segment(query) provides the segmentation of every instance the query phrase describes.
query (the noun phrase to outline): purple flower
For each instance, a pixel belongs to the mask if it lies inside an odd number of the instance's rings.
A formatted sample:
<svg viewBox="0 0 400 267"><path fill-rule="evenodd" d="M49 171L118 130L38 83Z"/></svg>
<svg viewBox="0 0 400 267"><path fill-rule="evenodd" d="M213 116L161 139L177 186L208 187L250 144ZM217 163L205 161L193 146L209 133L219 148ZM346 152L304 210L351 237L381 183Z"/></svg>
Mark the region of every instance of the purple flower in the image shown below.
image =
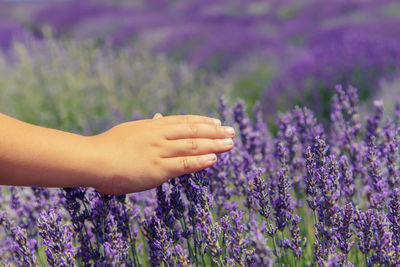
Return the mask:
<svg viewBox="0 0 400 267"><path fill-rule="evenodd" d="M249 181L249 197L253 203L254 203L255 207L261 216L263 216L265 220L268 220L270 215L271 210L271 206L269 201L269 197L266 183L262 176L262 171L263 170L259 169L255 172L254 170L252 173L253 179Z"/></svg>
<svg viewBox="0 0 400 267"><path fill-rule="evenodd" d="M163 221L164 225L169 228L173 228L175 220L172 208L166 194L165 190L163 189L163 185L161 185L157 187L157 198L158 206L156 209L156 213L158 218Z"/></svg>
<svg viewBox="0 0 400 267"><path fill-rule="evenodd" d="M27 239L27 234L25 229L18 226L13 226L13 224L9 221L7 212L0 212L0 225L2 225L7 233L11 238L11 249L13 256L14 263L20 266L37 266L37 260L35 254L36 241L32 239L32 240Z"/></svg>
<svg viewBox="0 0 400 267"><path fill-rule="evenodd" d="M373 248L373 229L375 221L374 211L370 209L365 212L359 211L361 210L356 210L353 224L357 231L358 242L357 245L359 249L365 256L367 266L373 266L370 257L368 256L370 252Z"/></svg>
<svg viewBox="0 0 400 267"><path fill-rule="evenodd" d="M392 238L391 234L389 230L389 226L385 213L375 210L375 222L372 226L374 234L374 239L372 243L373 244L374 252L371 256L371 260L372 264L385 265L389 265L393 266L396 263L398 263L398 259L396 259L392 256L395 254L395 249L392 244Z"/></svg>
<svg viewBox="0 0 400 267"><path fill-rule="evenodd" d="M354 178L351 166L350 166L346 155L342 155L339 160L340 176L339 182L340 181L342 195L345 197L348 202L352 203L352 197L354 196L355 190Z"/></svg>
<svg viewBox="0 0 400 267"><path fill-rule="evenodd" d="M390 227L392 234L393 245L395 249L395 252L394 257L398 259L400 258L400 190L397 188L393 190L390 202L389 203L389 209L387 217L390 222Z"/></svg>
<svg viewBox="0 0 400 267"><path fill-rule="evenodd" d="M291 239L290 243L290 247L293 251L295 256L298 258L300 258L301 257L303 253L302 248L302 239L300 235L300 230L299 226L301 219L300 217L296 215L296 216L293 217L291 221L290 231Z"/></svg>
<svg viewBox="0 0 400 267"><path fill-rule="evenodd" d="M166 226L165 228L160 220L160 219L153 215L150 219L143 221L141 225L142 229L142 233L144 234L147 239L148 245L149 259L150 263L154 266L159 266L163 262L167 264L170 262L173 253L171 250L172 241L169 237Z"/></svg>
<svg viewBox="0 0 400 267"><path fill-rule="evenodd" d="M179 244L175 246L175 255L178 267L188 267L192 266L191 262L188 258L186 253Z"/></svg>
<svg viewBox="0 0 400 267"><path fill-rule="evenodd" d="M40 214L40 217L38 223L39 233L43 240L43 244L47 246L46 251L47 259L48 263L52 266L69 266L71 262L75 262L75 248L72 242L73 233L70 226L62 223L62 219L60 210L55 211L54 209L50 209L48 212L44 211Z"/></svg>
<svg viewBox="0 0 400 267"><path fill-rule="evenodd" d="M72 226L76 236L78 237L79 243L78 251L76 256L81 258L84 263L89 263L91 259L99 259L100 254L93 245L91 240L93 235L88 231L88 227L85 225L85 221L90 218L90 214L87 205L85 196L86 190L81 188L64 188L61 194L65 198L63 202L64 207L68 212L71 218Z"/></svg>
<svg viewBox="0 0 400 267"><path fill-rule="evenodd" d="M376 140L377 139L381 136L381 132L382 130L380 127L383 115L383 102L382 100L378 100L373 103L375 109L374 116L372 117L367 116L366 133L366 143L369 144L372 140L374 136Z"/></svg>
<svg viewBox="0 0 400 267"><path fill-rule="evenodd" d="M344 256L348 254L354 244L354 242L350 242L350 239L353 235L351 230L350 227L353 221L353 217L354 211L352 204L346 204L341 210L339 219L337 223L339 224L337 227L338 231L336 235L336 238L338 242L337 248L338 247Z"/></svg>
<svg viewBox="0 0 400 267"><path fill-rule="evenodd" d="M292 116L295 126L296 131L300 144L304 147L311 146L317 136L324 137L324 130L321 124L318 123L312 111L305 107L300 107L296 106L292 112Z"/></svg>
<svg viewBox="0 0 400 267"><path fill-rule="evenodd" d="M262 227L260 227L256 219L256 216L252 216L249 222L247 227L249 234L248 238L249 244L249 248L253 249L252 266L260 267L264 266L268 267L274 265L273 255L269 247L265 245L267 242L264 233L269 230L266 230L266 223L264 222Z"/></svg>
<svg viewBox="0 0 400 267"><path fill-rule="evenodd" d="M108 218L106 226L106 231L105 229L106 235L105 242L103 243L104 251L104 256L102 259L101 265L108 266L113 266L119 264L126 264L133 265L128 259L129 256L128 251L128 245L126 239L126 237L124 238L122 233L118 231L118 227L115 219L112 215Z"/></svg>
<svg viewBox="0 0 400 267"><path fill-rule="evenodd" d="M241 144L251 155L254 150L253 144L251 142L251 134L252 128L250 119L247 117L246 112L244 100L240 99L236 104L233 109L233 116L234 120L239 126L240 137L241 141Z"/></svg>
<svg viewBox="0 0 400 267"><path fill-rule="evenodd" d="M307 200L308 206L314 211L316 210L317 206L316 198L317 196L317 190L318 186L316 177L315 172L315 163L312 152L311 147L308 147L304 156L306 163L306 169L307 175L304 176L304 181L306 186Z"/></svg>
<svg viewBox="0 0 400 267"><path fill-rule="evenodd" d="M252 264L248 264L253 261L252 257L253 253L249 245L248 240L245 235L245 226L242 221L243 221L243 211L238 210L234 208L230 212L229 216L231 223L227 224L228 225L223 225L223 228L226 228L227 250L231 258L235 260L237 264L250 265Z"/></svg>
<svg viewBox="0 0 400 267"><path fill-rule="evenodd" d="M196 228L200 230L205 246L204 251L210 251L212 257L213 263L217 264L221 263L220 257L222 253L222 249L220 247L219 243L219 239L221 232L221 228L218 223L214 223L210 214L204 209L198 206L196 215L197 221Z"/></svg>
<svg viewBox="0 0 400 267"><path fill-rule="evenodd" d="M365 171L362 162L362 148L360 144L358 144L357 139L362 127L358 110L358 104L359 100L358 98L357 89L351 86L344 90L341 85L336 85L336 94L333 98L332 103L331 119L332 123L331 129L332 137L332 151L338 153L341 151L344 153L348 153L350 162L352 167L353 176L355 177L359 175L363 176Z"/></svg>
<svg viewBox="0 0 400 267"><path fill-rule="evenodd" d="M380 159L381 156L379 150L377 150L375 143L375 136L372 136L370 142L368 146L368 151L366 155L366 160L368 164L368 172L370 181L369 186L371 187L368 193L368 197L371 207L379 209L383 202L386 196L386 188L387 184L385 182L382 175Z"/></svg>
<svg viewBox="0 0 400 267"><path fill-rule="evenodd" d="M387 178L387 182L389 186L392 190L398 186L400 177L399 157L400 141L399 134L400 136L400 129L395 132L395 136L389 142L386 146L385 151L386 156Z"/></svg>
<svg viewBox="0 0 400 267"><path fill-rule="evenodd" d="M272 202L272 206L274 210L274 216L277 229L283 232L285 228L290 222L292 218L293 208L292 198L289 193L290 188L289 179L289 174L287 169L283 169L277 173L277 175L279 180L278 185L278 190L276 199Z"/></svg>
<svg viewBox="0 0 400 267"><path fill-rule="evenodd" d="M170 200L170 205L174 215L175 220L179 221L183 218L185 210L185 206L182 199L181 194L181 184L177 182L176 178L174 178L170 180L171 185L173 185L172 189L171 187Z"/></svg>

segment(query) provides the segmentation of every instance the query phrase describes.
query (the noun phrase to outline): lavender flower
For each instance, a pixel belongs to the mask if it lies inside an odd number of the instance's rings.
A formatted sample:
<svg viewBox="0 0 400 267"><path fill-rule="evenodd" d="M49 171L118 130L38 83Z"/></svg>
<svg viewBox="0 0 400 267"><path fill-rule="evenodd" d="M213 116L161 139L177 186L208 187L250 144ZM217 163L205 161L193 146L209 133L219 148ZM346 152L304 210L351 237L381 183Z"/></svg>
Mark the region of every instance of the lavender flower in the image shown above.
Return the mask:
<svg viewBox="0 0 400 267"><path fill-rule="evenodd" d="M302 239L300 235L300 231L299 224L301 220L301 218L297 215L293 217L291 221L290 232L291 238L290 247L293 251L295 256L298 258L300 258L301 257L303 253L302 248Z"/></svg>
<svg viewBox="0 0 400 267"><path fill-rule="evenodd" d="M390 226L392 235L393 245L395 251L394 256L395 259L399 260L400 258L400 192L398 188L397 188L393 190L391 198L389 205L389 211L387 217L390 222Z"/></svg>
<svg viewBox="0 0 400 267"><path fill-rule="evenodd" d="M246 115L244 100L239 100L236 104L233 110L234 121L239 125L240 136L241 140L241 145L251 154L253 153L255 148L252 143L251 137L251 133L252 129L250 120Z"/></svg>
<svg viewBox="0 0 400 267"><path fill-rule="evenodd" d="M283 232L285 228L290 222L292 218L293 208L292 198L289 193L290 184L289 183L288 170L284 169L277 173L277 175L279 180L278 185L278 191L277 198L273 201L272 205L274 210L274 216L277 229Z"/></svg>
<svg viewBox="0 0 400 267"><path fill-rule="evenodd" d="M230 256L234 259L236 263L241 264L252 265L248 263L253 262L252 255L253 253L249 247L247 238L244 235L245 226L242 221L243 212L234 208L230 213L231 224L228 224L226 229L227 233L227 250Z"/></svg>
<svg viewBox="0 0 400 267"><path fill-rule="evenodd" d="M249 246L254 250L254 254L252 259L253 263L252 267L253 266L261 267L262 266L273 266L274 261L272 253L268 246L264 246L267 240L263 234L268 231L266 226L266 222L264 222L262 227L260 227L258 221L256 220L256 216L251 216L250 220L247 227L249 234L248 240L249 242Z"/></svg>
<svg viewBox="0 0 400 267"><path fill-rule="evenodd" d="M32 240L27 239L27 235L25 229L18 226L13 226L13 224L9 221L8 216L6 212L2 212L0 215L0 225L2 225L12 240L11 244L11 248L14 258L15 263L21 266L37 266L37 261L34 250L36 246L36 241L32 239Z"/></svg>
<svg viewBox="0 0 400 267"><path fill-rule="evenodd" d="M180 245L179 244L175 246L175 256L177 260L177 266L180 267L188 267L193 266L188 258L186 254Z"/></svg>
<svg viewBox="0 0 400 267"><path fill-rule="evenodd" d="M100 255L98 251L93 246L91 242L92 235L90 235L84 221L90 217L89 211L86 209L85 196L86 190L79 188L64 188L62 193L60 192L66 200L62 203L68 212L71 218L72 226L76 236L78 236L80 246L78 247L77 256L81 258L84 263L89 263L91 259L97 259ZM84 209L81 209L82 204L83 202Z"/></svg>
<svg viewBox="0 0 400 267"><path fill-rule="evenodd" d="M336 237L338 244L337 246L341 252L341 256L342 256L339 263L344 264L345 257L348 255L351 249L354 244L354 240L353 242L349 241L352 236L353 235L351 230L350 227L353 221L353 217L354 211L352 204L347 204L341 209L338 221L337 223L339 224L337 227L338 231L336 235Z"/></svg>
<svg viewBox="0 0 400 267"><path fill-rule="evenodd" d="M257 172L252 172L253 178L254 179L249 181L249 189L251 201L254 202L260 215L264 217L265 220L268 220L270 215L271 210L271 206L269 200L268 192L267 190L267 186L263 178L262 177L262 170L258 168Z"/></svg>
<svg viewBox="0 0 400 267"><path fill-rule="evenodd" d="M197 218L197 223L196 228L198 228L202 234L202 237L204 241L205 247L205 251L210 251L212 258L213 262L218 265L218 264L222 264L220 257L222 253L222 249L221 249L218 241L221 233L221 228L218 223L214 223L211 217L204 208L198 207L196 216Z"/></svg>
<svg viewBox="0 0 400 267"><path fill-rule="evenodd" d="M309 207L314 211L316 210L317 206L316 198L317 196L317 181L315 173L315 164L316 164L313 158L313 155L311 151L311 147L308 147L305 154L306 166L307 175L305 176L304 177L304 181L306 185L307 201Z"/></svg>
<svg viewBox="0 0 400 267"><path fill-rule="evenodd" d="M396 186L397 186L400 181L399 182L400 173L399 160L400 156L399 158L400 141L399 134L400 134L400 130L397 130L392 140L390 140L385 149L386 158L387 162L386 161L387 171L387 183L389 186L392 191Z"/></svg>
<svg viewBox="0 0 400 267"><path fill-rule="evenodd" d="M371 261L372 265L376 263L382 265L394 265L398 259L393 259L392 261L392 256L395 252L392 245L391 234L388 228L389 227L386 216L381 212L375 210L375 221L372 226L374 235L373 245L374 251L371 256Z"/></svg>
<svg viewBox="0 0 400 267"><path fill-rule="evenodd" d="M339 160L340 172L340 179L339 179L343 196L346 198L347 202L353 203L352 202L352 196L353 198L355 192L355 188L354 179L351 166L349 165L348 160L346 155L342 155Z"/></svg>
<svg viewBox="0 0 400 267"><path fill-rule="evenodd" d="M47 260L50 266L70 266L75 260L75 247L73 246L72 239L73 234L70 226L62 223L62 219L60 210L55 211L54 209L51 209L47 212L43 211L40 216L38 226L40 230L40 235L43 239L43 243L48 247L45 251L47 256Z"/></svg>
<svg viewBox="0 0 400 267"><path fill-rule="evenodd" d="M366 265L371 267L373 264L370 257L368 256L373 248L373 229L375 221L374 211L370 209L365 212L363 212L357 209L355 213L354 225L357 230L357 236L359 241L357 245L361 252L365 255Z"/></svg>
<svg viewBox="0 0 400 267"><path fill-rule="evenodd" d="M149 247L148 246L149 254L149 259L150 263L154 266L159 266L162 262L166 263L166 264L170 262L173 252L172 254L171 248L172 242L169 237L167 230L162 224L159 218L153 216L148 220L143 221L141 225L143 234L146 236Z"/></svg>
<svg viewBox="0 0 400 267"><path fill-rule="evenodd" d="M124 238L122 233L118 232L118 227L115 218L111 215L107 221L106 228L106 239L103 244L104 248L104 256L101 263L103 265L109 266L113 266L117 264L125 264L130 263L129 265L133 264L128 261L128 246L125 238Z"/></svg>
<svg viewBox="0 0 400 267"><path fill-rule="evenodd" d="M376 140L377 139L381 136L381 132L382 130L380 126L382 120L383 112L383 102L384 101L380 100L378 101L374 101L373 106L374 104L375 110L374 115L373 117L369 117L367 118L366 131L366 142L367 144L371 142L374 136Z"/></svg>
<svg viewBox="0 0 400 267"><path fill-rule="evenodd" d="M380 153L377 149L375 143L375 136L372 136L368 147L368 152L366 156L366 159L369 165L368 172L370 179L370 184L371 188L368 193L369 200L371 207L379 209L386 196L386 185L385 181L382 176L380 160Z"/></svg>

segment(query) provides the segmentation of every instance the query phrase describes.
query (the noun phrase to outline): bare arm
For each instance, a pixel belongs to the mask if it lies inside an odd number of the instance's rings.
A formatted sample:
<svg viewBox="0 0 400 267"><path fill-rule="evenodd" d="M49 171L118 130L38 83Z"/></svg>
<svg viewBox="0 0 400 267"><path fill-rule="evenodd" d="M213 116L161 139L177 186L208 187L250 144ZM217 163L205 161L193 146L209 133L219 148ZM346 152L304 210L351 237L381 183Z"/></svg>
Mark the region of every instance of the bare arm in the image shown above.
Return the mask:
<svg viewBox="0 0 400 267"><path fill-rule="evenodd" d="M215 123L212 118L191 115L179 116L158 116L158 120L144 120L122 123L99 135L88 137L53 129L37 126L17 120L6 115L0 114L0 184L9 185L55 187L94 187L104 193L117 194L134 192L146 190L156 186L173 177L203 169L213 165L216 161L215 153L228 151L233 148L233 143L228 141L235 135L225 130L231 127L223 127ZM223 142L225 138L229 143Z"/></svg>
<svg viewBox="0 0 400 267"><path fill-rule="evenodd" d="M38 126L23 122L0 113L0 184L7 185L50 187L96 186L99 181L97 176L101 174L95 171L98 166L106 164L105 160L101 158L88 137L53 129Z"/></svg>

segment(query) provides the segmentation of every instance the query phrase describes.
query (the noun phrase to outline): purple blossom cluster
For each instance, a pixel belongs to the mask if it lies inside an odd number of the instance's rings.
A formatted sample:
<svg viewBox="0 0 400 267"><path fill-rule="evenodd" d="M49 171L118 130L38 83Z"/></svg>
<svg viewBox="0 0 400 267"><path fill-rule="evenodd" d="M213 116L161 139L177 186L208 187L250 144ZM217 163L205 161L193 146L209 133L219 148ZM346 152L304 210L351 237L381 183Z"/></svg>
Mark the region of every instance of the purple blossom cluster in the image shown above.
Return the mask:
<svg viewBox="0 0 400 267"><path fill-rule="evenodd" d="M278 130L276 134L270 133L260 114L260 106L255 106L253 120L248 116L243 101L238 101L230 110L221 95L218 111L224 123L236 125L240 132L231 151L220 155L216 164L204 170L174 178L155 189L140 193L116 196L104 195L90 188L67 188L56 190L10 187L2 191L2 208L7 209L0 216L1 264L67 266L244 266L305 265L324 266L395 266L400 264L400 194L399 188L400 168L399 145L400 131L398 118L386 116L381 101L374 101L372 114L366 117L365 127L358 109L358 97L356 88L337 86L331 109L331 122L328 128L318 123L310 109L297 107L291 112L279 115L276 122ZM395 109L400 110L400 101Z"/></svg>

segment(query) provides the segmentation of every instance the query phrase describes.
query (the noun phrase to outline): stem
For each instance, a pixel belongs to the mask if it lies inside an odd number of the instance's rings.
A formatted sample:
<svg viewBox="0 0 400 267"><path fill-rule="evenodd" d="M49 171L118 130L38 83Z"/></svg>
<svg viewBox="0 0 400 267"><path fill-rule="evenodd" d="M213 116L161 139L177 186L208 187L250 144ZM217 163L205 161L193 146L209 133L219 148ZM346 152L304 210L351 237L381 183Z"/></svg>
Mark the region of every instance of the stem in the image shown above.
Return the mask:
<svg viewBox="0 0 400 267"><path fill-rule="evenodd" d="M276 244L275 236L273 234L272 236L273 243L274 247L275 255L276 256L278 257L278 261L280 261L280 255L278 255L278 252ZM272 232L272 228L271 230L270 225L267 218L266 222L267 221L266 225L268 229L269 232Z"/></svg>
<svg viewBox="0 0 400 267"><path fill-rule="evenodd" d="M84 223L84 220L82 223L83 227L85 230L87 236L89 237L88 232ZM83 204L86 212L89 214L89 212L85 203L85 201L82 201ZM89 244L92 251L93 249L93 248L90 238L88 238L89 242ZM95 235L96 237L96 239L99 245L100 242L98 240L97 235ZM83 236L82 237L83 239Z"/></svg>
<svg viewBox="0 0 400 267"><path fill-rule="evenodd" d="M131 244L130 248L134 261L134 265L137 266L141 266L141 264L137 256L136 250L135 241L133 241L132 235L130 229L130 225L129 218L126 223L127 223L129 238L129 243ZM124 212L126 212L125 208L124 210ZM123 206L125 207L125 205Z"/></svg>
<svg viewBox="0 0 400 267"><path fill-rule="evenodd" d="M211 224L212 232L215 234L214 222L213 215L209 208L207 196L207 187L203 195L203 199L205 202L206 209L208 214L210 215L211 219ZM223 266L222 262L222 255L219 255L219 259L218 259L221 264L221 266ZM220 241L218 238L218 241L217 241L220 247L221 247ZM202 184L201 182L201 186L202 188Z"/></svg>
<svg viewBox="0 0 400 267"><path fill-rule="evenodd" d="M278 253L277 247L275 237L276 236L272 236L274 246L275 254L278 258L279 263L280 261L281 256L280 258L280 253Z"/></svg>
<svg viewBox="0 0 400 267"><path fill-rule="evenodd" d="M193 257L193 253L190 243L189 239L185 239L187 240L187 244L189 252L189 255L192 259ZM185 232L187 229L186 223L184 219L181 218L180 221L181 224L184 229Z"/></svg>
<svg viewBox="0 0 400 267"><path fill-rule="evenodd" d="M202 263L204 267L208 266L205 264L204 253L202 253L201 256Z"/></svg>
<svg viewBox="0 0 400 267"><path fill-rule="evenodd" d="M38 258L41 266L45 266L45 264L40 254L41 254L39 250L38 249L38 253L36 254L38 254Z"/></svg>
<svg viewBox="0 0 400 267"><path fill-rule="evenodd" d="M285 255L286 264L290 263L289 262L288 256L286 252L286 250L284 247L283 251ZM282 242L284 242L284 235L282 231L281 230L281 234Z"/></svg>
<svg viewBox="0 0 400 267"><path fill-rule="evenodd" d="M196 265L196 267L198 266L197 248L196 243L196 230L194 222L194 218L192 218L193 235L193 240L194 250L194 254ZM190 205L193 206L193 204Z"/></svg>

